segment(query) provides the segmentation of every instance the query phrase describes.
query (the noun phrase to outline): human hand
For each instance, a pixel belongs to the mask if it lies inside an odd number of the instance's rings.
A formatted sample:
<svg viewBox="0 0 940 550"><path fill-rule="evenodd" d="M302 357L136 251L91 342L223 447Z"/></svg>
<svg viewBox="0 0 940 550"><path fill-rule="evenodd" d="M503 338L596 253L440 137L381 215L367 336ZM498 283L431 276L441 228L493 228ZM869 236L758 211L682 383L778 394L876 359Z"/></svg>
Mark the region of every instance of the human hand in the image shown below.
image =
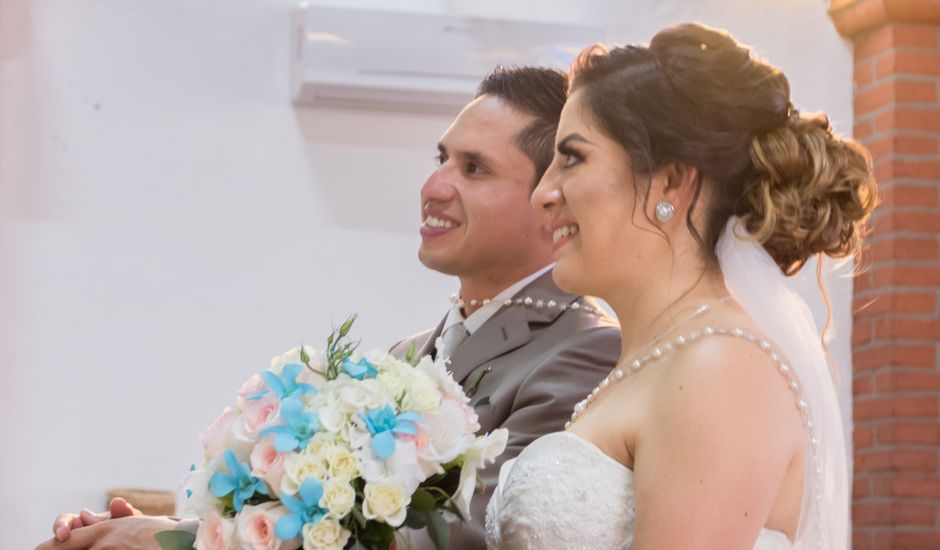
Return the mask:
<svg viewBox="0 0 940 550"><path fill-rule="evenodd" d="M101 513L96 513L86 508L77 514L69 513L58 515L54 522L53 531L55 539L63 542L69 540L72 530L96 524L109 519L115 519L134 515L138 516L143 514L125 500L119 497L111 500L109 504L109 511Z"/></svg>
<svg viewBox="0 0 940 550"><path fill-rule="evenodd" d="M65 542L53 538L37 546L35 550L156 550L160 548L154 537L157 532L175 529L177 522L164 516L129 515L121 518L108 517L103 519L98 519L96 523L71 530L69 537Z"/></svg>

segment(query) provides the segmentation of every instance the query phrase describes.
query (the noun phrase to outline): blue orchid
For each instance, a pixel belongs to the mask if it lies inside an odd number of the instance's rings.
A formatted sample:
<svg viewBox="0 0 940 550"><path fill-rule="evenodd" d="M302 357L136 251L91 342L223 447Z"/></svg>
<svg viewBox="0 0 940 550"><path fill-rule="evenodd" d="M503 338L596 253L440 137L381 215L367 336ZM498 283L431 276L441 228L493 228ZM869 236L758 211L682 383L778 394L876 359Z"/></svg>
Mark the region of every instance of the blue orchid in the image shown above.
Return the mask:
<svg viewBox="0 0 940 550"><path fill-rule="evenodd" d="M286 452L306 446L315 433L320 429L321 425L318 415L313 411L306 413L298 395L282 400L280 408L280 415L287 425L280 425L268 428L260 432L260 437L266 437L271 434L276 434L274 441L274 447L279 452Z"/></svg>
<svg viewBox="0 0 940 550"><path fill-rule="evenodd" d="M297 383L297 378L300 373L305 367L297 363L290 363L283 366L281 377L279 377L270 371L264 371L259 374L267 385L269 389L260 390L246 397L247 400L256 400L266 395L269 391L273 391L281 400L297 395L314 394L318 393L317 388L307 383Z"/></svg>
<svg viewBox="0 0 940 550"><path fill-rule="evenodd" d="M250 475L250 467L245 463L239 463L232 449L227 449L224 455L224 461L231 473L219 472L214 473L210 479L209 488L212 495L221 498L229 494L233 494L233 505L236 512L241 512L244 502L251 498L256 493L269 495L269 490L263 481Z"/></svg>
<svg viewBox="0 0 940 550"><path fill-rule="evenodd" d="M343 364L343 370L351 377L358 380L362 380L365 378L375 378L378 374L378 370L364 357L355 362L348 358L344 359Z"/></svg>
<svg viewBox="0 0 940 550"><path fill-rule="evenodd" d="M319 503L324 493L324 488L321 482L315 478L307 477L299 488L300 499L284 494L281 495L280 500L290 513L286 514L279 519L275 526L275 536L284 541L290 540L297 536L306 524L317 524L327 514L327 510L320 507Z"/></svg>
<svg viewBox="0 0 940 550"><path fill-rule="evenodd" d="M192 497L193 491L190 489L186 489L186 495L187 499ZM190 470L188 471L192 472L196 471L196 467L195 464L191 464Z"/></svg>
<svg viewBox="0 0 940 550"><path fill-rule="evenodd" d="M394 452L396 447L395 434L416 435L417 431L416 423L422 419L419 413L411 412L406 412L396 415L390 405L385 405L384 407L370 410L361 415L373 437L371 447L374 453L383 460L388 459Z"/></svg>

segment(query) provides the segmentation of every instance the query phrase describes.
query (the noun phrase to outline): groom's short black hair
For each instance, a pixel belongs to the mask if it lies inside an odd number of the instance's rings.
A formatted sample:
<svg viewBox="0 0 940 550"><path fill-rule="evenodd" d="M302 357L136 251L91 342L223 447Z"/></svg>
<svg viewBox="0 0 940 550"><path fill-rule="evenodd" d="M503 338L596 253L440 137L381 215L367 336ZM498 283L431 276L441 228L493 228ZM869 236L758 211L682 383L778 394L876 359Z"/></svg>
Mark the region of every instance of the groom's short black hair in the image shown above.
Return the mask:
<svg viewBox="0 0 940 550"><path fill-rule="evenodd" d="M499 66L479 84L476 96L491 95L498 97L514 108L537 118L516 136L516 143L520 148L532 161L535 168L535 185L540 180L550 164L553 156L555 136L562 109L566 99L568 84L567 74L560 70L540 67L513 67L507 68Z"/></svg>

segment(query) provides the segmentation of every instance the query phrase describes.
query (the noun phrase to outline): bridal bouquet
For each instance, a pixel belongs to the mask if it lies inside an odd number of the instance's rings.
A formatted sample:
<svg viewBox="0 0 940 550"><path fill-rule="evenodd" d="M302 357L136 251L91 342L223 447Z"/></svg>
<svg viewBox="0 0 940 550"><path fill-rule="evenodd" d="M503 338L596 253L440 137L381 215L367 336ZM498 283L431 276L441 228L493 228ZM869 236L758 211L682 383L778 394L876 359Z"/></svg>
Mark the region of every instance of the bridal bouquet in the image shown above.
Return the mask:
<svg viewBox="0 0 940 550"><path fill-rule="evenodd" d="M238 392L234 407L227 407L201 438L205 453L200 467L194 465L184 484L188 496L187 507L202 520L196 536L176 530L156 534L162 548L231 549L388 550L399 528L426 529L438 548L446 548L451 519L467 520L470 499L477 485L477 471L505 450L507 430L476 437L479 424L465 394L441 361L414 358L413 348L403 362L380 350L362 354L347 338L354 316L329 336L324 351L302 346L272 359L270 368L249 379Z"/></svg>

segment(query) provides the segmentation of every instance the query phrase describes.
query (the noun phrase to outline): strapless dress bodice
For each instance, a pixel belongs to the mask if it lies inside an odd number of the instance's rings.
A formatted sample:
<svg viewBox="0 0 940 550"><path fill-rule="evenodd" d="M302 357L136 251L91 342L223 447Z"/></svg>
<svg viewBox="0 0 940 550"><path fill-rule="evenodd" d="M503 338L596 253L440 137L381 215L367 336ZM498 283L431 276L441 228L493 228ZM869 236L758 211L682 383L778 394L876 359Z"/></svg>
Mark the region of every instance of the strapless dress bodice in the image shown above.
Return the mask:
<svg viewBox="0 0 940 550"><path fill-rule="evenodd" d="M488 548L495 550L604 549L628 549L632 547L635 510L633 471L616 461L593 444L566 430L545 435L524 449L516 459L507 462L501 467L499 484L487 508L486 531ZM791 550L792 544L782 532L763 529L753 550Z"/></svg>

